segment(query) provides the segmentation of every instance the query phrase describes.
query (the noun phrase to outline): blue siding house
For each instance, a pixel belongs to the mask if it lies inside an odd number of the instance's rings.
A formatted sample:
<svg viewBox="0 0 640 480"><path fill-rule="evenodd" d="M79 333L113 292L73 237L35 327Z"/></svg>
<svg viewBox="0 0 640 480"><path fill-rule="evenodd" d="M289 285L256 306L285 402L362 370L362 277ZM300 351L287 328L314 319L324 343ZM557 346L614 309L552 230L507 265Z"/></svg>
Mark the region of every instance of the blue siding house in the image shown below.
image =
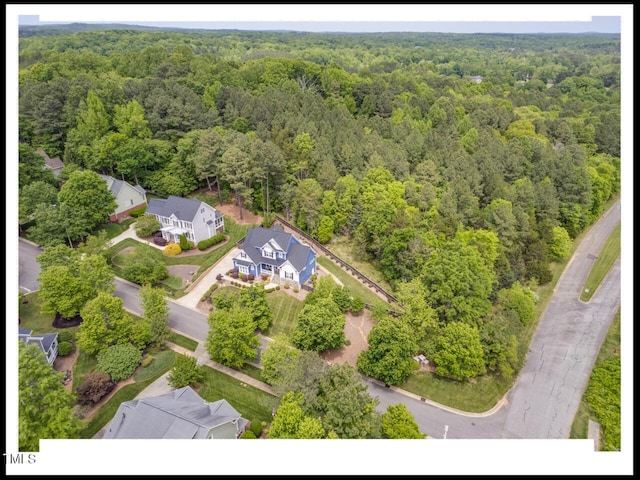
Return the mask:
<svg viewBox="0 0 640 480"><path fill-rule="evenodd" d="M252 274L256 276L263 274L268 274L274 283L305 284L315 272L316 266L316 252L308 245L294 235L284 232L281 226L276 225L270 229L259 227L252 228L248 231L243 243L242 249L233 259L234 268L241 274Z"/></svg>

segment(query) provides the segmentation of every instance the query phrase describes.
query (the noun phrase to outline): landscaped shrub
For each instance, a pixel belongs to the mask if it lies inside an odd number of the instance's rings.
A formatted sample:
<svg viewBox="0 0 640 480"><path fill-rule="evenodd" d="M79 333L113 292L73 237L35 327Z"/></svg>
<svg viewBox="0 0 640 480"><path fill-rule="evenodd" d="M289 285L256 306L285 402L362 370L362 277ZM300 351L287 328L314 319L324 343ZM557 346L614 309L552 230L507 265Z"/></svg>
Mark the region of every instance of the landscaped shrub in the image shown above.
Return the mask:
<svg viewBox="0 0 640 480"><path fill-rule="evenodd" d="M167 244L167 240L165 239L161 236L156 236L153 238L153 242L157 245L161 246L165 246Z"/></svg>
<svg viewBox="0 0 640 480"><path fill-rule="evenodd" d="M237 269L232 269L229 274L233 279L237 279L239 274Z"/></svg>
<svg viewBox="0 0 640 480"><path fill-rule="evenodd" d="M197 246L200 251L204 250L225 240L226 236L222 233L219 233L207 239L203 240L199 242Z"/></svg>
<svg viewBox="0 0 640 480"><path fill-rule="evenodd" d="M135 209L130 211L130 216L135 218L139 217L145 213L147 207L145 206L142 207L137 209Z"/></svg>
<svg viewBox="0 0 640 480"><path fill-rule="evenodd" d="M257 439L261 434L263 428L261 422L257 420L252 420L250 426L250 431L252 431L255 435Z"/></svg>
<svg viewBox="0 0 640 480"><path fill-rule="evenodd" d="M263 273L262 275L261 273L261 277L262 281L266 282L268 280L269 276L268 274Z"/></svg>
<svg viewBox="0 0 640 480"><path fill-rule="evenodd" d="M287 289L291 288L290 287L290 285L288 282L284 284L284 288Z"/></svg>
<svg viewBox="0 0 640 480"><path fill-rule="evenodd" d="M63 341L59 343L58 348L58 355L61 356L66 356L68 355L72 352L73 348L73 344L67 341Z"/></svg>
<svg viewBox="0 0 640 480"><path fill-rule="evenodd" d="M363 310L365 306L364 301L359 297L354 297L351 302L351 310L354 315L359 315Z"/></svg>
<svg viewBox="0 0 640 480"><path fill-rule="evenodd" d="M254 432L250 430L245 430L241 436L241 439L255 439L257 438Z"/></svg>
<svg viewBox="0 0 640 480"><path fill-rule="evenodd" d="M224 278L222 274L218 274L216 277L216 279L218 282L222 282Z"/></svg>
<svg viewBox="0 0 640 480"><path fill-rule="evenodd" d="M59 342L74 342L75 340L75 336L74 332L66 330L65 330L58 333L58 338Z"/></svg>
<svg viewBox="0 0 640 480"><path fill-rule="evenodd" d="M143 359L141 363L141 367L145 367L149 366L154 359L156 357L152 356L154 355L146 354Z"/></svg>
<svg viewBox="0 0 640 480"><path fill-rule="evenodd" d="M182 250L179 244L174 243L167 245L164 249L164 253L167 255L172 256L180 254Z"/></svg>
<svg viewBox="0 0 640 480"><path fill-rule="evenodd" d="M245 274L240 274L240 279L244 282L248 281L247 280L247 275Z"/></svg>
<svg viewBox="0 0 640 480"><path fill-rule="evenodd" d="M134 229L136 233L139 237L145 237L150 236L161 227L161 223L158 221L154 215L146 214L137 219L134 225Z"/></svg>
<svg viewBox="0 0 640 480"><path fill-rule="evenodd" d="M250 282L254 281L255 277L254 274L248 274L247 278Z"/></svg>
<svg viewBox="0 0 640 480"><path fill-rule="evenodd" d="M184 233L180 235L179 240L179 244L182 250L188 250L188 240L186 237L186 233L185 235Z"/></svg>
<svg viewBox="0 0 640 480"><path fill-rule="evenodd" d="M299 289L298 285L294 285L293 287L293 291L296 293L300 292L299 291Z"/></svg>
<svg viewBox="0 0 640 480"><path fill-rule="evenodd" d="M332 297L334 301L338 306L343 313L348 311L351 307L351 298L349 290L343 286L337 285L332 292Z"/></svg>
<svg viewBox="0 0 640 480"><path fill-rule="evenodd" d="M178 355L173 368L168 375L168 381L169 385L176 389L184 387L188 385L195 385L203 381L204 377L204 373L201 367L197 363L197 359L188 355Z"/></svg>
<svg viewBox="0 0 640 480"><path fill-rule="evenodd" d="M200 302L205 302L203 301L211 300L210 296L219 286L219 284L215 283L211 285L211 286L200 299Z"/></svg>
<svg viewBox="0 0 640 480"><path fill-rule="evenodd" d="M276 285L276 290L280 290L280 285Z"/></svg>
<svg viewBox="0 0 640 480"><path fill-rule="evenodd" d="M76 389L77 395L78 403L82 405L92 405L96 403L113 390L116 384L111 379L108 374L101 372L90 372L85 377L83 384Z"/></svg>
<svg viewBox="0 0 640 480"><path fill-rule="evenodd" d="M113 345L108 348L97 356L98 364L98 370L107 373L113 381L117 382L131 376L136 368L141 362L141 353L138 348L130 344L122 344L120 345Z"/></svg>

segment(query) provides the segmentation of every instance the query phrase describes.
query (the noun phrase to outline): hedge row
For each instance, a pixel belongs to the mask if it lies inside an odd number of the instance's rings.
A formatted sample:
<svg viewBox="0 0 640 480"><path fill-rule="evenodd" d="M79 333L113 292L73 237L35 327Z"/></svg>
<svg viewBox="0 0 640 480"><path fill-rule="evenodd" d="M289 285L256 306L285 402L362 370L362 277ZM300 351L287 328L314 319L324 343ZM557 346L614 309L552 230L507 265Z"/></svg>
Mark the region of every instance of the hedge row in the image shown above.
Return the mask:
<svg viewBox="0 0 640 480"><path fill-rule="evenodd" d="M197 245L198 249L202 251L225 240L226 236L223 233L219 233L208 239L200 241Z"/></svg>
<svg viewBox="0 0 640 480"><path fill-rule="evenodd" d="M211 285L211 286L200 299L200 302L204 302L219 286L218 282Z"/></svg>

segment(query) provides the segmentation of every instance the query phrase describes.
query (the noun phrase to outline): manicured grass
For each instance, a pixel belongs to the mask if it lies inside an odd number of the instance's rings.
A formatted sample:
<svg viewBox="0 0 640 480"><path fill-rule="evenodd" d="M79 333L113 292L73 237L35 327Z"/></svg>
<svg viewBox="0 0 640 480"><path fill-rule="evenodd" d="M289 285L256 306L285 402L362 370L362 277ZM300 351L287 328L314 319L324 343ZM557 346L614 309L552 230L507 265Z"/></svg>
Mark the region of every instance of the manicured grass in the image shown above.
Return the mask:
<svg viewBox="0 0 640 480"><path fill-rule="evenodd" d="M272 410L279 402L278 398L232 377L206 366L203 369L205 377L201 389L199 393L201 397L210 402L225 399L246 419L256 420L270 422L272 418L271 415Z"/></svg>
<svg viewBox="0 0 640 480"><path fill-rule="evenodd" d="M197 347L198 342L190 338L184 336L174 331L171 331L167 339L170 342L180 346L186 349L191 351L195 351Z"/></svg>
<svg viewBox="0 0 640 480"><path fill-rule="evenodd" d="M493 408L513 384L513 381L491 376L483 376L472 382L466 381L461 382L440 377L428 372L415 371L408 380L399 386L400 388L424 397L435 402L468 412L481 413Z"/></svg>
<svg viewBox="0 0 640 480"><path fill-rule="evenodd" d="M223 296L233 297L235 300L239 299L240 289L236 287L232 286L224 286L216 289L212 294L212 299L216 297ZM269 295L267 293L267 298Z"/></svg>
<svg viewBox="0 0 640 480"><path fill-rule="evenodd" d="M262 377L262 370L254 365L252 364L245 364L240 368L234 369L236 370L264 383L264 379Z"/></svg>
<svg viewBox="0 0 640 480"><path fill-rule="evenodd" d="M350 291L353 296L359 296L366 304L375 305L388 309L389 305L372 291L349 273L344 270L328 258L320 256L317 257L317 262L328 271L337 277Z"/></svg>
<svg viewBox="0 0 640 480"><path fill-rule="evenodd" d="M176 276L170 275L169 276L169 277L161 282L160 282L164 287L174 291L178 290L182 288L182 278Z"/></svg>
<svg viewBox="0 0 640 480"><path fill-rule="evenodd" d="M290 335L297 325L297 319L298 315L303 308L303 302L282 291L274 291L266 294L266 298L272 313L273 317L271 326L264 332L267 336L272 337L281 334L285 334Z"/></svg>
<svg viewBox="0 0 640 480"><path fill-rule="evenodd" d="M156 355L151 363L145 367L139 367L134 374L133 377L136 382L144 381L150 378L156 377L158 372L165 372L172 367L177 354L171 350L165 350Z"/></svg>
<svg viewBox="0 0 640 480"><path fill-rule="evenodd" d="M608 238L593 265L586 281L580 297L582 301L588 302L591 298L617 258L620 256L621 249L620 240L621 224L619 223Z"/></svg>
<svg viewBox="0 0 640 480"><path fill-rule="evenodd" d="M620 354L621 321L620 320L620 311L619 309L612 322L601 347L597 358L593 368L612 357ZM584 391L571 428L570 438L575 439L586 439L588 436L588 423L589 419L597 421L593 412L588 403Z"/></svg>
<svg viewBox="0 0 640 480"><path fill-rule="evenodd" d="M107 235L106 236L106 240L112 239L116 237L128 229L131 224L135 222L136 218L128 218L119 223L120 224L114 223L110 223L105 225L101 230L105 230Z"/></svg>
<svg viewBox="0 0 640 480"><path fill-rule="evenodd" d="M55 332L59 332L63 330L68 330L76 333L79 327L72 327L68 329L58 329L53 327L54 315L46 315L41 313L41 302L38 296L38 292L33 292L23 296L19 304L19 315L20 321L19 326L28 329L32 330L34 334L42 334Z"/></svg>

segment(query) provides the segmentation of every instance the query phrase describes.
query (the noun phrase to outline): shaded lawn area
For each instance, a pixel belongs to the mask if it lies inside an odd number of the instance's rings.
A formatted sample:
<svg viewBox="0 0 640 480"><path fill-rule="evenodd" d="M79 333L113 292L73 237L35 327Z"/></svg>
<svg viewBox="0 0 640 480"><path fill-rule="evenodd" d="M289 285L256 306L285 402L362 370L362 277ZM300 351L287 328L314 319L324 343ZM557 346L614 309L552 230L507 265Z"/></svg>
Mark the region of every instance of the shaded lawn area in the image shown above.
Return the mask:
<svg viewBox="0 0 640 480"><path fill-rule="evenodd" d="M291 335L297 324L297 318L304 305L301 301L281 291L274 291L266 294L266 298L272 313L273 317L271 326L264 332L265 335L271 337L281 334Z"/></svg>
<svg viewBox="0 0 640 480"><path fill-rule="evenodd" d="M264 383L264 379L262 377L262 370L254 365L245 363L241 368L237 368L236 370Z"/></svg>
<svg viewBox="0 0 640 480"><path fill-rule="evenodd" d="M66 330L77 334L78 326L64 329L60 329L53 327L54 315L41 314L41 302L36 291L23 296L19 306L19 317L20 321L19 326L28 329L32 330L34 334L43 334L55 332L60 332Z"/></svg>
<svg viewBox="0 0 640 480"><path fill-rule="evenodd" d="M278 405L280 399L270 394L265 392L223 373L204 365L203 370L205 378L199 393L201 397L210 402L224 399L230 403L245 419L269 422L272 420L271 412L274 407Z"/></svg>
<svg viewBox="0 0 640 480"><path fill-rule="evenodd" d="M317 257L317 262L328 271L337 277L350 291L352 296L361 298L365 303L381 307L386 310L389 309L389 305L371 290L328 258L320 256Z"/></svg>
<svg viewBox="0 0 640 480"><path fill-rule="evenodd" d="M488 375L480 377L472 382L468 381L458 381L440 377L432 373L423 371L415 371L403 384L397 385L402 389L424 397L435 402L471 413L483 413L494 407L512 385L514 380L508 380Z"/></svg>

